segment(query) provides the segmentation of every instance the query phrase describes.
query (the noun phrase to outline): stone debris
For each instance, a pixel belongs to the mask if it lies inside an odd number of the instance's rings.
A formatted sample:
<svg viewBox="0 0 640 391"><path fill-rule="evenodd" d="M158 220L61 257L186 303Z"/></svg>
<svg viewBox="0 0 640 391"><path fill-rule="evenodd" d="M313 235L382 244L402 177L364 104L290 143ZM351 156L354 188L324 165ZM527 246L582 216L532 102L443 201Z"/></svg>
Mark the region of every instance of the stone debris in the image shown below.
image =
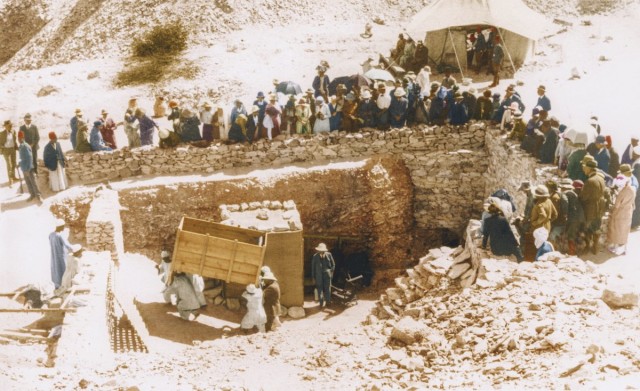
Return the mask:
<svg viewBox="0 0 640 391"><path fill-rule="evenodd" d="M541 388L556 387L559 378L584 379L602 372L623 374L638 371L640 349L636 343L631 347L616 334L617 327L626 337L624 323L614 320L638 316L628 311L611 311L603 301L615 308L637 306L638 296L630 288L612 281L605 290L606 275L598 272L590 262L558 253L548 256L545 261L517 263L512 259L493 257L479 249L479 238L472 235L478 224L472 221L467 230L469 240L465 246L454 249L433 249L403 276L395 278L395 285L385 290L367 321L370 327L389 337L388 347L405 352L380 358L394 363L417 354L424 359L425 369L433 369L439 376L426 376L423 387L432 388L439 387L443 378L460 378L463 384L472 372L483 373L491 383L510 387L535 378ZM489 386L480 379L475 379L466 388ZM397 366L405 371L420 366Z"/></svg>

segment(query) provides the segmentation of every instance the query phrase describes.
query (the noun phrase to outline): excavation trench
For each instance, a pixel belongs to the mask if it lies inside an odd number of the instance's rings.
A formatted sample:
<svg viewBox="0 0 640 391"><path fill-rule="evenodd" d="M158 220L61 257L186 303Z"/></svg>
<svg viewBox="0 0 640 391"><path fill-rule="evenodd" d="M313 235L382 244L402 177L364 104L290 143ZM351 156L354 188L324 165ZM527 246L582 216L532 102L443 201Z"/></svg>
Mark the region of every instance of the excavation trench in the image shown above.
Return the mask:
<svg viewBox="0 0 640 391"><path fill-rule="evenodd" d="M284 167L242 168L204 176L161 177L112 183L113 190L105 189L66 200L52 207L53 212L68 221L76 238L85 241L89 249L110 252L113 263L120 265L113 295L107 295L111 332L126 342L112 343L114 350L152 351L156 340L167 339L186 344L219 337L222 329L240 321L240 312L224 312L220 323L208 328L201 324L180 340L174 340L174 328L183 325L174 314L170 317L159 293L162 288L152 266L158 263L162 249L173 249L177 228L183 216L218 222L222 219L220 206L265 201L294 201L306 236L302 261L307 278L309 258L318 242L325 242L331 248L339 248L343 254L366 253L373 275L373 288L385 288L429 248L458 245L465 222L481 210L482 200L497 187L504 187L514 195L520 180L534 178L533 162L502 141L494 142L491 131L477 128L469 134L457 129L454 137L460 145L477 148L449 150L457 144L437 148L428 143L426 150L401 149L396 153L383 153L360 159L345 159L323 164L301 163ZM126 268L138 262L141 268Z"/></svg>

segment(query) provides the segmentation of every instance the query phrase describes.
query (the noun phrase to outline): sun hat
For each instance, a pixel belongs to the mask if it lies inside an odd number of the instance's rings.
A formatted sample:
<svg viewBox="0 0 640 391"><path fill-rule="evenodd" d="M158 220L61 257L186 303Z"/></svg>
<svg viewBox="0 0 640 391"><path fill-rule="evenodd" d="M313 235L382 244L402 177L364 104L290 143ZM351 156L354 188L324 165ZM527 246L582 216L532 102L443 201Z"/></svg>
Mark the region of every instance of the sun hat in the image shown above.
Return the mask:
<svg viewBox="0 0 640 391"><path fill-rule="evenodd" d="M535 190L534 194L534 198L550 197L549 196L549 192L548 188L544 185L538 185Z"/></svg>
<svg viewBox="0 0 640 391"><path fill-rule="evenodd" d="M630 177L632 174L631 166L628 164L624 164L620 165L619 173L622 174L628 177Z"/></svg>
<svg viewBox="0 0 640 391"><path fill-rule="evenodd" d="M405 89L401 87L399 87L395 90L394 95L394 96L399 97L405 96L406 94Z"/></svg>
<svg viewBox="0 0 640 391"><path fill-rule="evenodd" d="M256 291L256 286L253 284L248 284L246 288L246 291L250 294L254 294Z"/></svg>
<svg viewBox="0 0 640 391"><path fill-rule="evenodd" d="M277 279L272 272L269 271L263 275L262 279L265 280L277 281Z"/></svg>
<svg viewBox="0 0 640 391"><path fill-rule="evenodd" d="M161 139L165 139L169 137L170 133L170 132L168 129L164 128L160 128L158 132L160 140Z"/></svg>
<svg viewBox="0 0 640 391"><path fill-rule="evenodd" d="M314 249L317 251L325 252L329 250L328 249L325 243L321 243Z"/></svg>

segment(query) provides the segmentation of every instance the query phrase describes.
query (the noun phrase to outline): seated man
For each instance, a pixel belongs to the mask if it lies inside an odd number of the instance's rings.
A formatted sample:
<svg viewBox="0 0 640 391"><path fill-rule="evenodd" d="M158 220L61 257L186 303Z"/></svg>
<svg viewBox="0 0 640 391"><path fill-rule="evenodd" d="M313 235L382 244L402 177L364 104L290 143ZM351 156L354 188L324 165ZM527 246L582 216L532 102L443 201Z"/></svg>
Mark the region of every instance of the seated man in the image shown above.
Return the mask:
<svg viewBox="0 0 640 391"><path fill-rule="evenodd" d="M90 133L90 145L92 151L112 151L112 148L108 147L105 143L100 130L103 126L103 123L100 121L95 121L93 125L94 125Z"/></svg>

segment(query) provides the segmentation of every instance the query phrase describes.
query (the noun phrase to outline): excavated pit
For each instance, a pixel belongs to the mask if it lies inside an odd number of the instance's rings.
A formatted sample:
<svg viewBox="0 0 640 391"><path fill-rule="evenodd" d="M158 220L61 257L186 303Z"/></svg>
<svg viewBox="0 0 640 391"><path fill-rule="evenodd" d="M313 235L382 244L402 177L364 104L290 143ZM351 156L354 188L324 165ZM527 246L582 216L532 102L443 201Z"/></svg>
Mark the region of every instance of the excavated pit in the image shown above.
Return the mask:
<svg viewBox="0 0 640 391"><path fill-rule="evenodd" d="M257 152L253 149L211 150L142 151L119 155L91 155L83 158L105 160L137 162L142 169L154 171L159 175L168 170L187 171L186 161L203 164L211 159L226 167L209 174L193 175L194 167L182 176L155 176L111 183L112 192L87 188L51 206L52 213L66 220L75 240L86 242L89 249L110 252L112 261L122 263L143 265L126 272L141 273L135 278L122 278L114 295L127 318L123 324L138 332L145 350L154 351L160 339L189 344L196 340L216 339L223 334L225 328L238 322L238 313L231 311L205 315L214 325L198 321L180 342L172 339L175 316L169 313L161 297L153 262L159 262L162 249L173 249L176 230L183 216L221 222L220 206L258 201L291 200L295 202L305 234L305 262L319 241L331 247L341 244L342 254L361 252L367 253L373 274L373 288L385 288L430 248L457 245L466 222L480 210L484 198L497 188L504 188L514 195L521 180L535 178L535 161L520 152L515 145L496 140L499 135L497 130L474 125L467 128L409 129L360 137L340 136L336 139L295 139L298 143L305 142L305 150L329 154L334 147L338 154L365 154L359 158L342 158L280 165L277 156L290 153L282 143L272 152ZM259 159L277 159L270 164L265 161L246 166L245 155L260 153ZM114 173L111 163L105 163L105 172ZM99 203L104 201L106 210L100 210ZM516 201L519 207L524 202L519 196ZM131 344L137 350L138 340Z"/></svg>
<svg viewBox="0 0 640 391"><path fill-rule="evenodd" d="M156 261L162 249L172 249L175 239L176 228L183 216L221 222L219 205L269 200L294 200L303 223L307 253L320 241L325 241L331 247L337 247L339 237L344 253L364 251L368 254L378 282L404 268L407 260L412 258L416 240L424 239L416 236L413 205L414 193L409 171L402 160L391 158L378 158L338 164L334 167L324 166L303 170L275 170L271 173L263 172L252 173L242 178L227 177L219 179L167 185L147 186L119 190L125 251L142 254Z"/></svg>

